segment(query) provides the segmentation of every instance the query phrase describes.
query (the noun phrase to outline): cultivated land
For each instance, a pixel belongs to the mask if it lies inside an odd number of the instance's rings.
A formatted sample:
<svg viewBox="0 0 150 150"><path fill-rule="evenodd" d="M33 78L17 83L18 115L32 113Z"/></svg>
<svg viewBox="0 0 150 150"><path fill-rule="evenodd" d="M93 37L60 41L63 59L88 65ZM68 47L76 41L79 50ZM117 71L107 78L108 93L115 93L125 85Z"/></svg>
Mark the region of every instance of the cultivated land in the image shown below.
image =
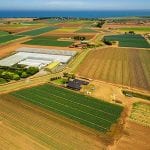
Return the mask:
<svg viewBox="0 0 150 150"><path fill-rule="evenodd" d="M146 33L150 32L150 27L124 27L119 29L122 31L127 32L132 31L140 33Z"/></svg>
<svg viewBox="0 0 150 150"><path fill-rule="evenodd" d="M144 48L150 48L150 44L148 43L144 37L139 34L134 35L128 34L123 34L121 35L117 35L105 36L104 39L108 41L119 41L119 46L122 47L129 47Z"/></svg>
<svg viewBox="0 0 150 150"><path fill-rule="evenodd" d="M71 45L72 44L74 43L70 41L64 41L58 40L59 38L55 36L53 37L37 37L31 40L24 43L23 44L31 45L35 45L48 46L54 46L63 47L67 47Z"/></svg>
<svg viewBox="0 0 150 150"><path fill-rule="evenodd" d="M119 84L123 86L127 86L135 88L137 88L149 91L150 89L150 76L149 72L150 66L150 51L148 50L127 49L117 48L102 48L104 49L95 50L90 52L83 62L79 67L77 72L79 76L81 76L93 79L100 80L116 84Z"/></svg>
<svg viewBox="0 0 150 150"><path fill-rule="evenodd" d="M46 27L33 30L25 32L19 33L20 35L29 36L36 36L50 31L57 29L58 28L54 27L50 26L51 27Z"/></svg>
<svg viewBox="0 0 150 150"><path fill-rule="evenodd" d="M23 32L35 29L40 28L45 26L46 25L42 23L41 25L41 23L35 24L24 24L20 23L22 24L0 24L0 30L3 31L9 32L12 33L16 33L14 34L21 32Z"/></svg>
<svg viewBox="0 0 150 150"><path fill-rule="evenodd" d="M136 122L148 127L150 127L150 116L149 118L150 110L150 104L138 102L139 103L134 103L132 109L131 113L130 118Z"/></svg>
<svg viewBox="0 0 150 150"><path fill-rule="evenodd" d="M100 132L108 132L114 123L117 123L123 109L122 107L99 100L90 97L86 97L84 96L65 89L56 87L51 85L46 84L44 85L43 85L19 91L12 93L12 95L40 106L54 112L64 116L68 118L78 122L90 128L92 128Z"/></svg>
<svg viewBox="0 0 150 150"><path fill-rule="evenodd" d="M41 150L58 149L62 150L71 149L76 149L80 150L87 149L97 150L101 149L106 148L106 144L103 142L103 138L97 136L91 133L87 130L69 121L41 108L36 106L29 103L24 102L21 100L16 98L9 95L2 95L0 98L0 112L1 116L0 125L0 144L2 150L9 150L7 149L16 150L20 150L18 149L24 150L28 149L33 150Z"/></svg>
<svg viewBox="0 0 150 150"><path fill-rule="evenodd" d="M110 150L149 150L150 144L149 145L150 141L149 135L150 133L150 128L143 126L140 125L134 122L127 120L126 123L126 127L124 131L122 136L119 141L114 144L114 146L110 147Z"/></svg>
<svg viewBox="0 0 150 150"><path fill-rule="evenodd" d="M15 36L26 34L21 38L7 41L0 45L0 58L14 54L16 50L21 47L29 47L78 51L78 53L63 71L55 74L52 74L43 70L29 78L11 82L0 85L0 146L2 150L24 150L29 149L34 150L65 149L98 150L149 150L150 145L149 110L149 103L148 99L150 88L150 50L142 47L147 47L147 40L149 43L149 30L150 22L149 18L141 18L135 17L131 18L117 19L114 18L106 20L101 29L95 26L101 20L56 18L46 19L34 18L0 19L0 37ZM85 77L91 78L89 87L90 93L83 89L79 92L75 93L71 91L57 87L48 84L50 78L61 77L66 72ZM63 47L71 45L67 42L74 42L73 36L82 36L86 37L86 41L93 45L87 49ZM103 43L103 37L113 35L113 40L118 40L126 47L138 47L136 48L118 48L118 42L109 47ZM123 94L122 90L133 92L133 97L128 97ZM134 31L136 35L123 35L129 31ZM64 78L61 79L53 82L55 84L61 83ZM22 44L27 42L35 43L30 45ZM122 107L111 103L120 103ZM0 78L0 84L5 81ZM123 111L120 118L120 113L123 107ZM83 92L86 96L78 94ZM81 41L75 41L76 45ZM142 95L148 95L143 97ZM88 96L89 94L93 97Z"/></svg>
<svg viewBox="0 0 150 150"><path fill-rule="evenodd" d="M18 35L7 35L5 36L1 36L0 39L0 44L2 44L15 40L23 37L24 36Z"/></svg>
<svg viewBox="0 0 150 150"><path fill-rule="evenodd" d="M78 33L96 33L96 31L90 28L82 28L77 31L75 32Z"/></svg>
<svg viewBox="0 0 150 150"><path fill-rule="evenodd" d="M0 36L4 36L9 35L9 33L5 31L0 31Z"/></svg>
<svg viewBox="0 0 150 150"><path fill-rule="evenodd" d="M53 33L57 32L62 33L73 33L79 29L80 28L70 27L63 27L61 28L60 28L54 31L52 31Z"/></svg>

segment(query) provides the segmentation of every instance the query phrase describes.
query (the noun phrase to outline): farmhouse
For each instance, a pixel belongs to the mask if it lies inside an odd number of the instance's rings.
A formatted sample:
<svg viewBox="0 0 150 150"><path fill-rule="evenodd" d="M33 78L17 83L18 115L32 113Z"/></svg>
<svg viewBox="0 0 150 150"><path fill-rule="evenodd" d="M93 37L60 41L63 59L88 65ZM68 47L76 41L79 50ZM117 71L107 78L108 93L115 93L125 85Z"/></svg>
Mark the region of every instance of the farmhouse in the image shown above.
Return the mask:
<svg viewBox="0 0 150 150"><path fill-rule="evenodd" d="M8 57L1 60L0 61L0 66L6 66L10 67L16 64L24 65L28 67L32 66L34 67L38 67L40 69L54 62L58 62L63 64L67 64L72 58L73 57L76 55L76 51L72 51L58 50L41 49L37 48L30 48L25 47L18 49L16 54L13 55Z"/></svg>
<svg viewBox="0 0 150 150"><path fill-rule="evenodd" d="M81 90L83 84L84 85L88 85L89 83L89 82L77 79L76 79L69 81L67 87L72 89L75 90Z"/></svg>

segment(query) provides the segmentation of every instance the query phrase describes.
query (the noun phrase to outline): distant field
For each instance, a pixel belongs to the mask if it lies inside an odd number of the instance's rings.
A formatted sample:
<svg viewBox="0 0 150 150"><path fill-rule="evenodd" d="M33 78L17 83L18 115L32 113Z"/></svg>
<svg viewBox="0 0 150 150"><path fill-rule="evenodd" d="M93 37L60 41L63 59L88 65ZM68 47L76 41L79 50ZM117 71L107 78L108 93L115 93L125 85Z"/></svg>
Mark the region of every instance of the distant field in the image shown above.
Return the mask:
<svg viewBox="0 0 150 150"><path fill-rule="evenodd" d="M143 103L139 102L140 103L134 103L132 109L131 113L130 118L138 123L142 124L146 126L150 127L150 116L149 118L150 110L150 104Z"/></svg>
<svg viewBox="0 0 150 150"><path fill-rule="evenodd" d="M1 36L0 39L0 44L6 43L20 38L24 36L16 35L7 35L5 36Z"/></svg>
<svg viewBox="0 0 150 150"><path fill-rule="evenodd" d="M40 106L56 113L73 120L78 122L90 128L92 128L100 132L105 132L109 131L112 125L112 124L116 123L120 116L123 109L123 107L105 102L94 98L85 96L65 89L56 87L48 84L44 84L46 85L43 85L19 91L12 93L12 95Z"/></svg>
<svg viewBox="0 0 150 150"><path fill-rule="evenodd" d="M146 41L146 39L139 34L135 35L127 34L124 34L120 35L116 35L106 36L103 38L109 41L119 41L119 46L122 47L129 47L144 48L150 48L150 44Z"/></svg>
<svg viewBox="0 0 150 150"><path fill-rule="evenodd" d="M123 27L125 28L120 28L121 31L128 31L141 32L150 32L150 27Z"/></svg>
<svg viewBox="0 0 150 150"><path fill-rule="evenodd" d="M54 31L55 32L61 32L64 33L62 32L66 33L64 32L68 33L72 33L78 30L80 28L70 27L62 27L64 28L60 28Z"/></svg>
<svg viewBox="0 0 150 150"><path fill-rule="evenodd" d="M58 41L58 37L54 37L56 36L52 37L37 37L31 40L24 43L24 44L33 45L49 46L55 46L62 47L66 47L70 46L73 42L69 41Z"/></svg>
<svg viewBox="0 0 150 150"><path fill-rule="evenodd" d="M45 28L41 28L29 31L20 33L20 35L24 35L33 36L39 35L53 30L58 29L55 27L43 27Z"/></svg>
<svg viewBox="0 0 150 150"><path fill-rule="evenodd" d="M0 36L5 36L10 34L6 31L0 31Z"/></svg>
<svg viewBox="0 0 150 150"><path fill-rule="evenodd" d="M143 89L146 90L150 90L150 51L148 50L125 49L118 48L106 48L98 50L92 51L91 51L85 59L81 64L78 69L77 72L80 76L83 76L88 78L100 80L112 83L120 84L125 86L129 86L135 88Z"/></svg>
<svg viewBox="0 0 150 150"><path fill-rule="evenodd" d="M92 29L88 28L83 28L75 32L80 33L96 33L96 31Z"/></svg>

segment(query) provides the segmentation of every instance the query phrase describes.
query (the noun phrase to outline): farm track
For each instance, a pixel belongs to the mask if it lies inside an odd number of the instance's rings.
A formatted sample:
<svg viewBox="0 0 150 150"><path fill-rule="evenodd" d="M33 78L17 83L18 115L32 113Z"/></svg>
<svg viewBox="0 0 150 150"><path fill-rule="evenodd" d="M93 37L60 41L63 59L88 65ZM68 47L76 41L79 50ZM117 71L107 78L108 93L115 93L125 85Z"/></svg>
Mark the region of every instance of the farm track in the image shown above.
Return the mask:
<svg viewBox="0 0 150 150"><path fill-rule="evenodd" d="M93 144L89 141L90 139L91 138L85 139L80 136L84 137L85 136L81 133L77 132L78 133L74 134L74 130L72 131L72 129L68 129L60 124L56 124L58 123L57 118L54 123L52 118L52 120L51 121L51 116L49 114L47 117L43 114L39 114L39 112L32 109L32 105L30 103L30 106L26 105L22 102L21 103L16 100L12 101L11 96L9 100L9 96L4 96L1 100L0 110L2 111L2 115L1 115L3 122L3 123L8 124L11 126L20 133L21 133L28 136L27 137L31 140L35 141L42 146L46 148L51 147L51 149L78 149L82 148L85 149L89 148L94 149L98 149L102 146L100 146L100 142L96 141L95 140L95 144ZM71 132L67 132L70 130Z"/></svg>
<svg viewBox="0 0 150 150"><path fill-rule="evenodd" d="M150 89L150 85L149 80L150 76L149 69L149 60L148 58L150 51L142 49L134 49L132 48L131 50L126 48L127 49L121 48L103 48L105 49L95 50L91 51L84 61L83 62L78 68L77 74L78 72L79 76L83 76L92 79L100 80L112 83L121 85L126 87L127 86L138 89L149 91Z"/></svg>

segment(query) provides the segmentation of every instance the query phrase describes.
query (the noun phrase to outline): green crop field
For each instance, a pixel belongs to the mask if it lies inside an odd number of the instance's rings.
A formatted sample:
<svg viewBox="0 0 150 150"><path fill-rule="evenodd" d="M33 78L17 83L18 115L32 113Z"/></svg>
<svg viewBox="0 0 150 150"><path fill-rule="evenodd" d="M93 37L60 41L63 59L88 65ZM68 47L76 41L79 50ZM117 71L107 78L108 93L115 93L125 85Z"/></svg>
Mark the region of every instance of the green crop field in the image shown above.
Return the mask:
<svg viewBox="0 0 150 150"><path fill-rule="evenodd" d="M150 127L150 116L149 118L150 110L150 104L139 102L135 103L134 102L131 113L130 118L131 119L136 122L145 126Z"/></svg>
<svg viewBox="0 0 150 150"><path fill-rule="evenodd" d="M45 27L43 28L37 29L25 32L19 34L23 35L34 36L36 36L47 32L57 29L56 27Z"/></svg>
<svg viewBox="0 0 150 150"><path fill-rule="evenodd" d="M96 33L96 31L92 29L88 28L83 28L75 32L78 33Z"/></svg>
<svg viewBox="0 0 150 150"><path fill-rule="evenodd" d="M85 96L71 91L66 89L56 87L49 84L39 86L26 89L22 90L12 93L12 95L24 100L28 101L34 104L38 105L63 116L78 122L90 128L92 128L96 130L101 132L105 132L109 131L112 125L113 124L117 122L120 116L123 109L123 107L106 102L90 97Z"/></svg>
<svg viewBox="0 0 150 150"><path fill-rule="evenodd" d="M62 47L66 47L70 46L73 42L69 41L58 41L58 37L37 37L33 39L24 43L24 44L33 45L49 46L55 46Z"/></svg>
<svg viewBox="0 0 150 150"><path fill-rule="evenodd" d="M127 27L125 28L120 28L121 31L128 31L141 32L150 32L150 27Z"/></svg>
<svg viewBox="0 0 150 150"><path fill-rule="evenodd" d="M5 36L10 34L6 31L0 31L0 36Z"/></svg>
<svg viewBox="0 0 150 150"><path fill-rule="evenodd" d="M146 39L139 34L134 35L128 34L120 34L122 35L117 35L105 36L104 39L108 41L119 41L119 46L122 47L129 47L144 48L150 48L150 44L146 41Z"/></svg>
<svg viewBox="0 0 150 150"><path fill-rule="evenodd" d="M24 36L14 35L7 35L5 36L1 36L0 39L0 44L6 43L10 41L18 39Z"/></svg>

